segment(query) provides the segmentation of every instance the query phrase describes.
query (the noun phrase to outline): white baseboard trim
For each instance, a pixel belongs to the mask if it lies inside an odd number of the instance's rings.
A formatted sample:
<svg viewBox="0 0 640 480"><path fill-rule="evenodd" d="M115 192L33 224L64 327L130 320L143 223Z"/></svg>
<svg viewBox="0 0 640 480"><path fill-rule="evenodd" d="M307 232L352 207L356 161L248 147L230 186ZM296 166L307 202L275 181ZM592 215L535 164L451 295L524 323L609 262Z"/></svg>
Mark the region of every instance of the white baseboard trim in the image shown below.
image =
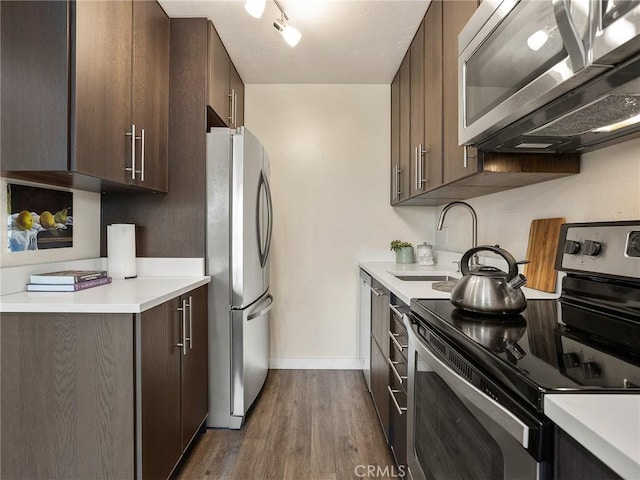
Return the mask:
<svg viewBox="0 0 640 480"><path fill-rule="evenodd" d="M360 358L271 358L269 368L274 369L305 369L322 370L326 369L337 370L362 370L362 364Z"/></svg>

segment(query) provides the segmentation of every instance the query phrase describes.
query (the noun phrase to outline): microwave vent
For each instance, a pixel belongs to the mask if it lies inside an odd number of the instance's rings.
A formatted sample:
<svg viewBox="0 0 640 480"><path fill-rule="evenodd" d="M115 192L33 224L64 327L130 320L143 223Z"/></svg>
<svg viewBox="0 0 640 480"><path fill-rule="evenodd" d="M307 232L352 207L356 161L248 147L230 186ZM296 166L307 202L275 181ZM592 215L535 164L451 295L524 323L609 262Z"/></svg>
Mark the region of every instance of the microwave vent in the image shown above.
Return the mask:
<svg viewBox="0 0 640 480"><path fill-rule="evenodd" d="M617 123L640 114L640 95L618 94L603 97L597 101L569 113L528 133L527 135L551 137L569 137L584 134L598 128Z"/></svg>

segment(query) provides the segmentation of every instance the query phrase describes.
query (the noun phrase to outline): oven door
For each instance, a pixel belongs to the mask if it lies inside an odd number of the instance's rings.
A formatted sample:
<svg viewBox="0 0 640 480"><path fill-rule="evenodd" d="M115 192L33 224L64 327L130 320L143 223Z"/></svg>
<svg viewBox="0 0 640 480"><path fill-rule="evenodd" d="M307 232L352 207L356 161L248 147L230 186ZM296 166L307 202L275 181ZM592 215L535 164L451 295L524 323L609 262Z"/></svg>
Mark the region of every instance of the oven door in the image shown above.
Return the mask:
<svg viewBox="0 0 640 480"><path fill-rule="evenodd" d="M594 77L607 68L591 65L588 61L585 45L589 42L590 26L590 0L565 0L533 1L506 0L498 2L483 2L460 34L458 70L459 88L459 144L476 145L500 130Z"/></svg>
<svg viewBox="0 0 640 480"><path fill-rule="evenodd" d="M409 359L407 461L410 478L436 480L468 478L494 480L535 479L550 478L551 463L543 463L533 457L529 450L542 431L540 425L515 415L502 405L466 380L448 364L431 351L420 335L427 335L449 358L454 359L455 366L470 376L477 375L477 371L472 372L462 357L449 350L449 345L431 331L412 323L409 316L405 315L403 319L408 331ZM496 391L488 378L483 384L483 390Z"/></svg>

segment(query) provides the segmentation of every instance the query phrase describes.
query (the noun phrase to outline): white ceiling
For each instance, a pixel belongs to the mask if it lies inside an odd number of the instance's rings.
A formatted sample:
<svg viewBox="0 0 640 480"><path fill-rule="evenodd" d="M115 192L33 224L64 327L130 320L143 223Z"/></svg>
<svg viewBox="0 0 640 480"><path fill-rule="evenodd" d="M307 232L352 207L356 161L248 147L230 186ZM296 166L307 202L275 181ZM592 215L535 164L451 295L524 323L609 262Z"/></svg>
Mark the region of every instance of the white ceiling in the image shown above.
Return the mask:
<svg viewBox="0 0 640 480"><path fill-rule="evenodd" d="M272 1L268 0L264 13L259 20L244 11L244 0L158 0L170 17L206 17L212 20L232 60L245 83L249 84L262 83L293 84L305 83L326 84L390 84L431 0L281 0L292 25L302 33L302 39L296 47L290 48L273 26L273 21L279 17L279 11Z"/></svg>

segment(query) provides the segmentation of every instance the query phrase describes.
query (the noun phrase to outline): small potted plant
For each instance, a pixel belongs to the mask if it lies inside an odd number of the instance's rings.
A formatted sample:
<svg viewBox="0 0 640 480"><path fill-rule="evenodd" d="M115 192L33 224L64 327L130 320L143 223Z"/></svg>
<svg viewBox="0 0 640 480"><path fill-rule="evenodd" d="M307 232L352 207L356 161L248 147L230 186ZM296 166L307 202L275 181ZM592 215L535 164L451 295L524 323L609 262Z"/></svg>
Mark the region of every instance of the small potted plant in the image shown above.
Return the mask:
<svg viewBox="0 0 640 480"><path fill-rule="evenodd" d="M414 249L411 243L398 240L393 240L390 244L390 249L396 253L396 263L401 264L407 264L414 263Z"/></svg>

